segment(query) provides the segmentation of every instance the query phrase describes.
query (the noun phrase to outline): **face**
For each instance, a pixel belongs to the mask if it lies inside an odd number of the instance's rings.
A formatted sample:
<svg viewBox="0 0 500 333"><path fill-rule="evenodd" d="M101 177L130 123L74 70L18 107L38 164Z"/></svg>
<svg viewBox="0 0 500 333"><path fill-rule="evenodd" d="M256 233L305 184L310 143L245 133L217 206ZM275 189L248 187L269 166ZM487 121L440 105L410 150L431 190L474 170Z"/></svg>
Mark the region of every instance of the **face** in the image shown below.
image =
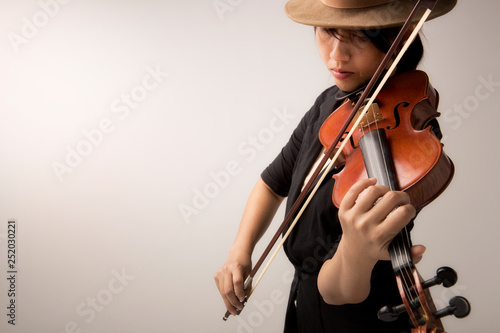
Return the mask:
<svg viewBox="0 0 500 333"><path fill-rule="evenodd" d="M320 27L316 27L315 30L317 44L323 61L333 77L335 83L341 90L349 92L358 89L367 83L372 77L385 55L384 53L375 47L375 46L362 32L338 29L334 30Z"/></svg>

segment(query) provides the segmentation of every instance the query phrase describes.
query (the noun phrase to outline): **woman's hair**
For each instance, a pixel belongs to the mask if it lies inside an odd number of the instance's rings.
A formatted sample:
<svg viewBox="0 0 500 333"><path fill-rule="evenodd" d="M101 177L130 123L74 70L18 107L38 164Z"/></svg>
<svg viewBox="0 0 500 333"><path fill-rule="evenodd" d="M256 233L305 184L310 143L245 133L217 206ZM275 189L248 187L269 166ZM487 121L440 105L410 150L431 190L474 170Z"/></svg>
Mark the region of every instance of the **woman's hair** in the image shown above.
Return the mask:
<svg viewBox="0 0 500 333"><path fill-rule="evenodd" d="M373 45L383 53L387 53L395 40L401 29L400 27L371 30L359 30L364 36L370 40ZM420 35L417 35L416 37L397 65L396 73L400 73L408 71L415 70L423 57L424 50L422 41ZM340 31L341 29L330 28L326 30L329 34L339 39L344 37ZM393 56L395 58L403 46L404 43L402 41Z"/></svg>
<svg viewBox="0 0 500 333"><path fill-rule="evenodd" d="M419 34L417 36L398 64L396 73L399 73L416 69L423 56L424 50L422 41ZM397 27L395 28L391 28L375 30L362 30L363 34L366 35L377 48L384 53L387 53L401 28ZM401 45L394 55L396 56L402 46L402 43Z"/></svg>

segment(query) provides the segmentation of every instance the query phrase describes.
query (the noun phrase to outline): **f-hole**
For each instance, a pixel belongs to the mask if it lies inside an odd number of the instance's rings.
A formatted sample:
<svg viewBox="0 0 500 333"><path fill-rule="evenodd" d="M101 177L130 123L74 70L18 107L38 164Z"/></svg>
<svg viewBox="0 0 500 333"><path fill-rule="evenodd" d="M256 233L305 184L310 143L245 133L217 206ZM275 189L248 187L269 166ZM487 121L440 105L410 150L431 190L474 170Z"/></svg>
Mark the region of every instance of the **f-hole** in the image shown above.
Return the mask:
<svg viewBox="0 0 500 333"><path fill-rule="evenodd" d="M349 139L350 144L353 150L359 147L360 146L356 146L354 142L353 136L352 135ZM344 137L342 137L339 141L339 143L341 143L345 140L345 136L349 134L349 132L345 132L344 135L345 133Z"/></svg>
<svg viewBox="0 0 500 333"><path fill-rule="evenodd" d="M395 106L394 111L395 125L392 127L389 126L385 127L389 130L392 130L397 128L400 124L400 119L399 110L400 106L407 107L411 106L409 102L401 102Z"/></svg>

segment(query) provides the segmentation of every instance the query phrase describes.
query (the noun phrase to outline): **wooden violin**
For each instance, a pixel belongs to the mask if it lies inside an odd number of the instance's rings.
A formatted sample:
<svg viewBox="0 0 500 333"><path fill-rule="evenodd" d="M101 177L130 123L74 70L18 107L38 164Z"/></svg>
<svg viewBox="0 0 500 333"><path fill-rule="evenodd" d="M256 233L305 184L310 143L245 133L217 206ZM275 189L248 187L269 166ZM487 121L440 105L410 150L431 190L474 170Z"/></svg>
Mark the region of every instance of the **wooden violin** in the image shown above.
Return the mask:
<svg viewBox="0 0 500 333"><path fill-rule="evenodd" d="M419 210L439 196L446 188L453 177L454 169L452 161L443 151L442 145L428 124L440 115L437 111L438 99L437 92L431 86L425 73L420 71L413 71L400 74L389 79L360 123L353 131L348 144L342 149L344 164L343 169L334 176L335 182L332 201L338 207L348 189L358 180L369 177L376 177L379 184L385 185L392 190L402 190L409 194L412 204ZM446 309L437 312L427 288L439 284L449 288L457 282L457 275L453 269L446 267L438 269L437 276L431 280L423 282L412 261L410 254L411 241L409 231L406 226L393 240L389 249L393 268L403 304L395 307L387 306L381 309L378 315L381 320L394 321L400 313L407 311L414 327L412 333L421 333L426 332L441 333L445 332L439 317L452 314L460 318L468 315L471 306L464 297L455 297ZM325 148L329 148L334 136L338 133L339 125L353 109L354 103L349 100L332 113L323 124L318 135ZM352 124L347 130L352 131Z"/></svg>
<svg viewBox="0 0 500 333"><path fill-rule="evenodd" d="M438 97L437 93L430 84L427 75L420 71L409 71L390 78L370 108L342 151L345 162L342 170L333 177L336 179L332 199L338 208L345 194L355 182L368 176L364 166L370 167L378 177L382 171L387 170L395 189L407 192L410 196L412 205L419 210L436 198L449 185L454 173L453 161L444 153L441 142L430 130L429 122L440 115L437 111ZM343 121L350 113L353 107L352 101L348 100L328 117L320 129L319 139L327 149L339 130ZM382 135L390 146L380 153L386 157L383 161L362 159L371 151L380 148L376 145L383 140L373 141ZM379 131L370 134L369 139L367 134L374 129ZM389 187L389 182L381 182ZM393 166L389 169L389 162ZM399 171L394 174L392 170ZM388 155L390 149L390 160Z"/></svg>

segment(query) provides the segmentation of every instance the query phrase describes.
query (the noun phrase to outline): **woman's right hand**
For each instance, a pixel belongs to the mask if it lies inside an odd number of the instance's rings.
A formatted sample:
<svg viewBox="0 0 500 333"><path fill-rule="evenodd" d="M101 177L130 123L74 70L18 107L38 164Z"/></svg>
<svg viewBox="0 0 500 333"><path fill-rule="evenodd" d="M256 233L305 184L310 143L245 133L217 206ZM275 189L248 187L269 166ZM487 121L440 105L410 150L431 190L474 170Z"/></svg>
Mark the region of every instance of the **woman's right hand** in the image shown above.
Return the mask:
<svg viewBox="0 0 500 333"><path fill-rule="evenodd" d="M243 307L242 301L244 301L251 289L250 284L245 291L245 281L251 271L252 267L251 256L255 245L267 229L280 205L284 198L274 193L264 181L259 178L251 193L246 205L237 235L225 264L218 270L214 277L218 289L222 297L227 309L231 314L236 315Z"/></svg>
<svg viewBox="0 0 500 333"><path fill-rule="evenodd" d="M217 286L225 304L227 310L233 315L237 315L237 311L243 309L243 302L251 288L244 289L244 283L252 268L251 258L251 254L244 251L231 251L230 254L225 263L217 272L214 277Z"/></svg>

